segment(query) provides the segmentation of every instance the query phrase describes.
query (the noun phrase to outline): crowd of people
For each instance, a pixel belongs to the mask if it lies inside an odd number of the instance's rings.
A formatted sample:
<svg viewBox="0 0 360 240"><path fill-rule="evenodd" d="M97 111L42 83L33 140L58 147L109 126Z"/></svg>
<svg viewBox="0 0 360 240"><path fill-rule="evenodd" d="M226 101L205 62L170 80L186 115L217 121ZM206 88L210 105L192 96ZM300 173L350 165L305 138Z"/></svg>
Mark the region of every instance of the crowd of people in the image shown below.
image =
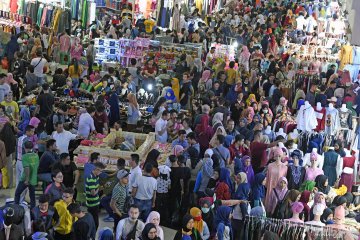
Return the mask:
<svg viewBox="0 0 360 240"><path fill-rule="evenodd" d="M348 81L338 72L344 69L342 59L320 61L297 52L290 45L321 47L324 38L331 37L338 39L331 47L331 54L338 54L346 36L343 1L332 0L314 1L227 1L223 9L208 16L194 29L185 20L191 17L202 18L201 10L195 9L178 24L177 28L164 32L156 26L146 35L141 22L133 24L124 19L115 23L109 19L101 24L94 23L87 29L83 29L81 21L75 21L71 29L53 37L53 44L48 45L46 32L34 25L29 31L20 26L20 33L12 35L6 49L8 74L0 73L0 165L3 188L15 188L14 201L6 204L0 215L2 219L0 239L66 239L107 240L114 239L165 240L163 226L177 230L174 240L235 240L252 239L254 233L245 231L248 216L279 219L284 225L297 223L302 226L319 226L347 232L343 239L354 239L354 229L344 223L347 219L360 220L360 194L353 186L357 179L356 172L358 157L357 122L352 119L360 114L359 82ZM154 58L148 58L145 63L132 59L127 67L108 67L104 75L95 62L94 38L124 38L149 37L153 39L160 35L171 36L174 43L197 43L202 45L202 58L196 58L184 52L173 70L159 69ZM137 154L131 154L131 159L118 158L116 171L110 174L102 162L100 153L92 152L83 168L85 203L76 202L81 172L74 160L74 150L82 140L123 130L133 131L146 123L155 133L157 143L171 145L171 153L163 162L159 149L152 149L144 160ZM349 112L341 126L347 124L349 142L334 137L324 145L324 139L304 141L299 135L309 132L330 134L333 127L332 110ZM145 120L139 105L139 95L148 83L153 83L155 100L150 119ZM235 59L222 59L216 56L217 48L210 43L227 44L230 38L237 42ZM60 59L60 52L70 52L71 63L65 67L54 68ZM130 137L121 144L120 149L133 152L136 148L135 139ZM104 180L115 178L117 183L110 194L104 194ZM279 234L268 229L257 234L264 239L280 239ZM298 80L298 73L308 71L322 81ZM29 221L17 218L19 205L29 210ZM103 208L108 215L104 220L109 226L99 230L99 214ZM317 112L316 118L305 115L305 109L311 109ZM296 125L291 128L287 125L276 126L284 120ZM67 99L79 99L78 105L69 105ZM126 119L122 118L121 106L126 105ZM85 44L79 40L85 36L91 40ZM38 186L43 190L40 196L35 195ZM88 99L90 104L81 103L80 98ZM28 192L30 205L24 201Z"/></svg>

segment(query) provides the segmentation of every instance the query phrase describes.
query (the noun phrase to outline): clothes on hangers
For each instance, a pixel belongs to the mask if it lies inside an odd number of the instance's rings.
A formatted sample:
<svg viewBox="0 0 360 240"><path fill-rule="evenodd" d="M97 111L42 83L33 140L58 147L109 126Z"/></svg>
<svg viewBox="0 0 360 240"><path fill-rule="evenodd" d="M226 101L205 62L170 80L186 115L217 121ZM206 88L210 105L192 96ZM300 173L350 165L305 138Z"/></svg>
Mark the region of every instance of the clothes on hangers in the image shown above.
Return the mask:
<svg viewBox="0 0 360 240"><path fill-rule="evenodd" d="M339 54L340 66L339 68L342 70L345 66L347 64L352 64L353 60L353 47L349 45L343 45L341 49Z"/></svg>
<svg viewBox="0 0 360 240"><path fill-rule="evenodd" d="M319 111L315 105L314 109L317 121L317 123L318 123L316 128L315 131L319 132L324 130L325 128L326 109L323 106Z"/></svg>
<svg viewBox="0 0 360 240"><path fill-rule="evenodd" d="M343 163L342 159L338 153L337 153L332 149L324 153L324 162L323 169L324 173L328 178L328 182L329 186L334 186L335 183L338 178L341 174L343 167Z"/></svg>
<svg viewBox="0 0 360 240"><path fill-rule="evenodd" d="M343 167L341 177L339 184L339 186L344 185L347 187L347 192L351 192L354 181L354 174L355 156L353 155L349 156L347 156L343 157Z"/></svg>
<svg viewBox="0 0 360 240"><path fill-rule="evenodd" d="M327 108L326 109L326 118L325 131L327 134L334 135L336 131L340 126L340 119L338 110L335 108L330 109L329 107Z"/></svg>
<svg viewBox="0 0 360 240"><path fill-rule="evenodd" d="M307 106L303 105L304 106L301 106L296 118L297 125L297 129L303 131L310 131L316 128L317 126L317 120L314 109L313 109L311 105Z"/></svg>

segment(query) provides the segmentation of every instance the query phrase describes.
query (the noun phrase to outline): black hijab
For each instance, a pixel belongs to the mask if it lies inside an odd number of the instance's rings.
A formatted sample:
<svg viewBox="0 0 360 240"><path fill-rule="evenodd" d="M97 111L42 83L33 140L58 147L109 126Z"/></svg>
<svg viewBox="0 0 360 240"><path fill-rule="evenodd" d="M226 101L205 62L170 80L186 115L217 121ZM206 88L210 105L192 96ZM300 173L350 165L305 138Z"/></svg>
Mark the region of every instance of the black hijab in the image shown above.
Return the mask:
<svg viewBox="0 0 360 240"><path fill-rule="evenodd" d="M323 215L322 213L320 220L322 221L320 222L326 223L327 221L327 217L328 219L329 215L333 214L333 212L330 208L326 208L323 212Z"/></svg>
<svg viewBox="0 0 360 240"><path fill-rule="evenodd" d="M328 179L329 178L325 175L318 175L315 179L315 186L318 190L319 191L325 194L328 194L330 190L330 186L328 185L326 186L324 185L325 183Z"/></svg>
<svg viewBox="0 0 360 240"><path fill-rule="evenodd" d="M158 166L157 158L159 157L160 153L158 150L154 149L152 149L148 154L146 158L146 162L145 160L144 167L147 163L151 163L153 167L157 168Z"/></svg>
<svg viewBox="0 0 360 240"><path fill-rule="evenodd" d="M142 240L160 240L160 238L156 236L155 238L151 239L148 237L148 235L151 229L156 229L156 226L152 223L147 223L144 228L142 232L141 239Z"/></svg>

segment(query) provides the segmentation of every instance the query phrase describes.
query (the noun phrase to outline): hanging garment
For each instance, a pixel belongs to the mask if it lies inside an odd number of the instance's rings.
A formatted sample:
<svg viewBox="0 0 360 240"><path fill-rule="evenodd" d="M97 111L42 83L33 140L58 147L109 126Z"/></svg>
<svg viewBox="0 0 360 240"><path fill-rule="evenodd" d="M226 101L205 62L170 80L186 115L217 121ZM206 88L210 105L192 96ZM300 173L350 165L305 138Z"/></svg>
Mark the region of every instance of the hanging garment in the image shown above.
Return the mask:
<svg viewBox="0 0 360 240"><path fill-rule="evenodd" d="M317 127L317 120L314 109L313 110L312 106L308 106L302 105L304 106L301 106L297 116L296 119L297 124L297 128L298 130L307 131L311 131Z"/></svg>
<svg viewBox="0 0 360 240"><path fill-rule="evenodd" d="M330 109L329 107L327 108L326 109L326 118L325 129L325 133L329 134L330 135L334 135L336 131L340 126L340 122L339 113L337 109L335 108Z"/></svg>
<svg viewBox="0 0 360 240"><path fill-rule="evenodd" d="M36 23L39 27L41 23L42 12L43 14L44 5L42 4L40 4L37 12L37 13Z"/></svg>
<svg viewBox="0 0 360 240"><path fill-rule="evenodd" d="M352 64L353 60L353 53L352 46L348 45L343 45L339 54L340 66L341 71L345 66L347 64Z"/></svg>
<svg viewBox="0 0 360 240"><path fill-rule="evenodd" d="M355 156L345 156L343 159L343 171L341 175L341 179L339 183L339 186L344 185L347 187L347 192L351 192L354 181L354 172Z"/></svg>
<svg viewBox="0 0 360 240"><path fill-rule="evenodd" d="M85 0L83 1L82 12L82 18L81 16L82 21L82 25L83 29L86 29L87 24L88 20L88 4L87 0Z"/></svg>
<svg viewBox="0 0 360 240"><path fill-rule="evenodd" d="M48 9L46 6L43 10L40 23L40 26L43 27L45 22Z"/></svg>
<svg viewBox="0 0 360 240"><path fill-rule="evenodd" d="M319 132L324 130L325 128L326 109L325 108L321 108L321 111L317 110L317 107L314 107L314 109L318 125L317 126L315 130L315 131Z"/></svg>
<svg viewBox="0 0 360 240"><path fill-rule="evenodd" d="M341 108L339 108L339 110L340 126L341 128L352 129L352 112L348 109L346 107L344 111L342 108Z"/></svg>
<svg viewBox="0 0 360 240"><path fill-rule="evenodd" d="M343 167L342 160L339 154L337 154L334 150L330 150L324 153L324 163L323 167L324 175L325 175L329 178L328 179L329 186L334 186L335 183L337 179L340 175L342 171L342 165Z"/></svg>
<svg viewBox="0 0 360 240"><path fill-rule="evenodd" d="M353 64L360 64L360 48L358 47L353 47Z"/></svg>
<svg viewBox="0 0 360 240"><path fill-rule="evenodd" d="M18 1L16 0L10 0L10 9L11 13L17 13L18 7Z"/></svg>
<svg viewBox="0 0 360 240"><path fill-rule="evenodd" d="M345 78L347 78L351 79L352 82L354 82L358 80L358 77L360 69L360 64L358 65L353 65L349 64L345 65L344 69L345 73L347 69L349 76L345 76ZM343 78L343 73L342 75L342 80ZM343 80L341 83L343 84Z"/></svg>

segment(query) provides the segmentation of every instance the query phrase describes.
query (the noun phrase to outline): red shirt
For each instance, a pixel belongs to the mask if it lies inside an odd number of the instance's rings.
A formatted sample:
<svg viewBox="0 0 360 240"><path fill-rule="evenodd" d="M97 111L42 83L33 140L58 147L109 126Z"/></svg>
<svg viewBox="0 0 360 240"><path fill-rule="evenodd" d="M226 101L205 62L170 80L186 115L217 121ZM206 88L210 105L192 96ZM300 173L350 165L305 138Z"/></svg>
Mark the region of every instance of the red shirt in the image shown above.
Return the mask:
<svg viewBox="0 0 360 240"><path fill-rule="evenodd" d="M146 69L149 74L153 74L156 70L156 68L153 64L153 66L145 65L143 69L144 73Z"/></svg>
<svg viewBox="0 0 360 240"><path fill-rule="evenodd" d="M109 122L108 119L108 118L105 112L103 112L103 113L99 115L96 112L93 117L94 121L95 128L98 134L99 133L103 133L104 124Z"/></svg>
<svg viewBox="0 0 360 240"><path fill-rule="evenodd" d="M231 160L230 158L230 164L231 164L234 158L239 155L241 156L245 156L246 155L250 156L250 152L249 149L247 149L242 146L241 146L238 148L236 148L235 144L231 144L229 148Z"/></svg>
<svg viewBox="0 0 360 240"><path fill-rule="evenodd" d="M268 148L268 144L266 144L258 142L252 142L250 145L251 159L251 163L253 168L255 172L266 165L267 161L266 149Z"/></svg>

